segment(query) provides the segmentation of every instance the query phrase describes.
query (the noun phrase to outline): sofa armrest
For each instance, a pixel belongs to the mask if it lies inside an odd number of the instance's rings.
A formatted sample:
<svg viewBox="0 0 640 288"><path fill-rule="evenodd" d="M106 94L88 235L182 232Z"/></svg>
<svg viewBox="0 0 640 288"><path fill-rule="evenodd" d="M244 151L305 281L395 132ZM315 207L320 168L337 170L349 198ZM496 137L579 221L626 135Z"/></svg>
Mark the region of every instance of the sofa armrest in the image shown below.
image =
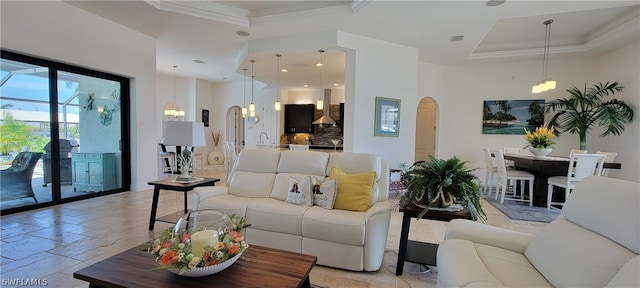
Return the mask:
<svg viewBox="0 0 640 288"><path fill-rule="evenodd" d="M199 187L194 188L194 192L192 198L192 204L194 210L198 210L198 206L200 202L208 198L223 195L228 194L228 186L205 186Z"/></svg>
<svg viewBox="0 0 640 288"><path fill-rule="evenodd" d="M388 201L375 203L367 212L365 218L365 234L366 232L364 247L364 271L377 271L381 266L384 253L389 229L391 214L391 206Z"/></svg>
<svg viewBox="0 0 640 288"><path fill-rule="evenodd" d="M464 219L454 219L448 224L445 236L445 240L450 239L464 239L475 243L488 245L505 249L518 253L523 254L534 236L519 232L500 228Z"/></svg>

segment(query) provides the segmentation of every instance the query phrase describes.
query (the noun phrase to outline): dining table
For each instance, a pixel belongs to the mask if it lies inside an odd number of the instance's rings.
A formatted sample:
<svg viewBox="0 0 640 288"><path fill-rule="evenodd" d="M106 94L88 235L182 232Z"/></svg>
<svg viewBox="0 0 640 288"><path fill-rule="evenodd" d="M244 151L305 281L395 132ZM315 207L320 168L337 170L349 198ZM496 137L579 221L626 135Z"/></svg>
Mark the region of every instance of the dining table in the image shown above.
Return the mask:
<svg viewBox="0 0 640 288"><path fill-rule="evenodd" d="M504 154L504 159L513 161L515 169L527 171L535 175L534 183L533 200L533 206L547 207L547 192L548 186L547 181L549 177L556 176L567 176L570 161L569 157L552 156L536 157L531 154ZM602 168L609 169L622 169L622 163L605 162ZM552 202L564 202L564 193L554 193ZM565 188L554 187L554 189L563 189ZM528 187L523 187L528 191Z"/></svg>

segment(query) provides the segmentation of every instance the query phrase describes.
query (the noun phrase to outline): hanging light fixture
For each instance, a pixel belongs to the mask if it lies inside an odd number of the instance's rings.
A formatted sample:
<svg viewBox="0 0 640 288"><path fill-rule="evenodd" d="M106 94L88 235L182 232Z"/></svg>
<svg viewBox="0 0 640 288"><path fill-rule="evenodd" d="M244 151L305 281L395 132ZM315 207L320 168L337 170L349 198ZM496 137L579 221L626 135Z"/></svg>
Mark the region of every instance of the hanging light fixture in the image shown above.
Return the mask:
<svg viewBox="0 0 640 288"><path fill-rule="evenodd" d="M252 73L251 86L252 84L251 95L251 102L249 106L249 116L251 117L255 117L255 105L253 101L254 99L254 80L255 76L254 71L254 66L255 60L250 60L251 64Z"/></svg>
<svg viewBox="0 0 640 288"><path fill-rule="evenodd" d="M276 54L277 60L277 64L278 68L276 72L277 72L277 89L276 91L277 95L276 101L274 105L274 110L276 111L280 111L281 109L280 94L279 78L280 70L280 57L283 55L279 54Z"/></svg>
<svg viewBox="0 0 640 288"><path fill-rule="evenodd" d="M248 69L247 68L243 68L244 75L243 84L243 105L241 111L243 119L244 117L245 119L247 114L246 99L246 73Z"/></svg>
<svg viewBox="0 0 640 288"><path fill-rule="evenodd" d="M319 92L320 90L319 98L317 101L316 105L316 109L319 110L323 110L324 108L323 94L324 90L322 87L322 67L324 66L322 57L324 52L326 52L323 50L317 50L320 54L320 62L315 65L320 68L320 79Z"/></svg>
<svg viewBox="0 0 640 288"><path fill-rule="evenodd" d="M536 83L532 88L532 93L539 93L554 89L556 88L556 81L552 80L551 78L547 78L548 62L549 55L550 37L550 26L552 22L553 24L553 19L550 19L543 22L545 26L545 41L543 55L544 53L543 59L542 80Z"/></svg>
<svg viewBox="0 0 640 288"><path fill-rule="evenodd" d="M164 110L164 115L166 119L166 120L170 120L174 121L179 120L183 120L184 116L185 116L185 112L180 110L178 106L175 102L176 102L175 97L176 99L176 70L177 66L175 64L173 67L173 102L170 102L165 105Z"/></svg>

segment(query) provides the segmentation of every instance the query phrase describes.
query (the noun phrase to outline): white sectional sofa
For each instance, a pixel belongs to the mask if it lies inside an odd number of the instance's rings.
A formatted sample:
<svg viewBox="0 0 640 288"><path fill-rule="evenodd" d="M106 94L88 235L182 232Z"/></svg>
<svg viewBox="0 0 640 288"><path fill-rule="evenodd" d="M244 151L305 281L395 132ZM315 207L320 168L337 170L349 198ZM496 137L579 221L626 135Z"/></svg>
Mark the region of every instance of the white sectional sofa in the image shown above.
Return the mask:
<svg viewBox="0 0 640 288"><path fill-rule="evenodd" d="M245 215L247 222L252 225L246 230L246 241L251 244L318 256L317 264L356 271L376 271L381 267L390 222L391 206L388 202L388 187L389 171L386 162L376 155L352 153L327 153L315 151L284 151L261 149L245 149L240 154L231 172L231 176L226 186L200 187L195 189L193 203L194 209L216 209L228 214ZM288 193L290 177L303 178L311 175L318 179L326 179L334 165L345 173L354 174L375 171L375 180L368 210L362 212L337 209L327 209L317 206L294 205L285 201Z"/></svg>
<svg viewBox="0 0 640 288"><path fill-rule="evenodd" d="M460 219L450 222L443 243L439 246L437 254L438 276L438 287L640 287L640 184L616 179L592 176L581 181L570 195L559 217L542 230L536 237Z"/></svg>

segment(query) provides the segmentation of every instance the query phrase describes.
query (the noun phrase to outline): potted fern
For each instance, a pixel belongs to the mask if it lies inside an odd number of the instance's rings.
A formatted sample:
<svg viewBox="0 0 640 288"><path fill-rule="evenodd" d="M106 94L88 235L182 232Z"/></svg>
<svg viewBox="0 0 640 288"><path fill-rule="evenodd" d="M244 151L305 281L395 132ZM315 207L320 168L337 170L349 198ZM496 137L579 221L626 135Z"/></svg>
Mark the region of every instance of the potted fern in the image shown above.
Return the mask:
<svg viewBox="0 0 640 288"><path fill-rule="evenodd" d="M413 164L410 168L403 172L401 179L407 190L399 199L399 204L404 207L415 205L424 209L416 218L421 219L430 207L448 207L455 203L467 208L474 220L479 219L486 220L486 215L482 209L475 176L472 172L476 169L468 169L465 165L467 162L462 161L456 157L444 160L430 156L430 161L420 161Z"/></svg>

